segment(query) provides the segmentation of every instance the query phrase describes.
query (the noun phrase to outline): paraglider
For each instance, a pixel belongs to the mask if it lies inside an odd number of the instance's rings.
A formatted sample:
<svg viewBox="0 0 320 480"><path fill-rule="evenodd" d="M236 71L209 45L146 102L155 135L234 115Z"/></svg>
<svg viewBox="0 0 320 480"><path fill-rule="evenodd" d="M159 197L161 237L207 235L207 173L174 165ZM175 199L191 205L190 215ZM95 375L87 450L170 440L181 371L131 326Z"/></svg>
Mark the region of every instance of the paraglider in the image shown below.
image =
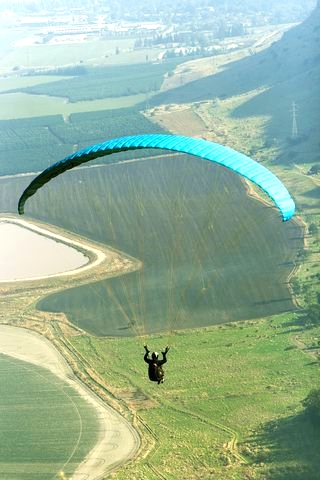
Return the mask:
<svg viewBox="0 0 320 480"><path fill-rule="evenodd" d="M167 346L164 351L161 352L163 357L160 361L158 352L152 352L150 359L149 356L150 351L147 345L144 346L145 351L144 360L148 365L148 374L150 381L158 382L158 385L164 381L164 371L162 367L167 361L167 357L166 356L170 348Z"/></svg>
<svg viewBox="0 0 320 480"><path fill-rule="evenodd" d="M272 200L281 213L283 220L287 222L295 213L295 203L283 183L268 169L249 157L228 147L202 139L178 135L156 134L143 134L132 136L120 137L87 147L68 156L46 169L35 178L24 191L19 200L18 209L19 214L24 214L24 207L28 198L35 194L38 189L55 177L72 168L100 157L110 155L107 164L122 162L118 156L112 154L130 150L143 149L164 149L192 155L224 166L236 172L260 187Z"/></svg>

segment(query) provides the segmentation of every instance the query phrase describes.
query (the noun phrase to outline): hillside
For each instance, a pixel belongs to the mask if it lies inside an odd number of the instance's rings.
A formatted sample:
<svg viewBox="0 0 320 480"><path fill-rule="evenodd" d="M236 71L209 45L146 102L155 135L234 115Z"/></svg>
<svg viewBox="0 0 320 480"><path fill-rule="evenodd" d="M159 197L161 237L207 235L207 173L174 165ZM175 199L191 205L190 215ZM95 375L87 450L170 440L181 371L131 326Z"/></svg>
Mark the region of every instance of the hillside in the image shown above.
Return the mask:
<svg viewBox="0 0 320 480"><path fill-rule="evenodd" d="M302 23L292 28L283 35L281 39L266 49L251 55L241 60L229 64L223 71L160 94L153 99L153 106L164 104L177 104L207 101L218 98L222 99L245 94L249 92L256 92L252 99L244 103L233 112L234 116L245 118L254 115L264 115L271 119L267 123L265 134L267 140L277 142L282 148L281 161L290 159L284 153L286 144L290 143L290 149L294 151L294 162L316 162L317 145L320 134L319 122L320 64L320 2L309 17ZM298 115L297 119L298 135L294 142L290 138L292 131L292 105L295 101Z"/></svg>

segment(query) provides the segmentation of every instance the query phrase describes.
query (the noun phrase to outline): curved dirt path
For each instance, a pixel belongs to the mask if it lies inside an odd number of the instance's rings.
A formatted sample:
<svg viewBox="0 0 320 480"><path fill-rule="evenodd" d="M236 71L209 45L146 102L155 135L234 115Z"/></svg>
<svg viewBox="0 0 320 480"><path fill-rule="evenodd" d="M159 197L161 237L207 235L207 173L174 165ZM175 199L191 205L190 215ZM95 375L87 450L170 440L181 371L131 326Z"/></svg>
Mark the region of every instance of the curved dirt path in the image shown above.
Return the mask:
<svg viewBox="0 0 320 480"><path fill-rule="evenodd" d="M78 467L69 480L74 480L82 478L88 480L98 480L103 478L114 469L134 457L140 446L140 439L137 433L129 423L114 410L99 399L74 376L66 361L49 341L37 333L21 328L5 325L0 325L0 352L4 354L48 369L79 393L89 403L95 408L101 425L98 442Z"/></svg>

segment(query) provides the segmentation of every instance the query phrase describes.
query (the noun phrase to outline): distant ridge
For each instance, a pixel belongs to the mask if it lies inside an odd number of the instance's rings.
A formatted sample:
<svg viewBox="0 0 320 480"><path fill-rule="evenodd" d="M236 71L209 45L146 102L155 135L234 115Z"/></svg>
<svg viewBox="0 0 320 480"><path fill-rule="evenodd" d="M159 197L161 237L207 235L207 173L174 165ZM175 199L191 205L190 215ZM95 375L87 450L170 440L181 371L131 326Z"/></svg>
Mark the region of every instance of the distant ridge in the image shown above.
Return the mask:
<svg viewBox="0 0 320 480"><path fill-rule="evenodd" d="M317 6L306 20L287 31L280 40L276 42L266 49L243 59L232 63L222 72L212 75L160 94L151 99L153 105L180 103L189 103L231 97L254 91L264 89L263 93L257 94L254 99L248 102L235 111L234 115L245 118L250 115L266 115L272 117L265 136L280 138L283 142L291 133L291 110L293 101L298 107L298 133L308 144L304 149L304 156L299 161L314 162L320 133L320 25L320 0Z"/></svg>
<svg viewBox="0 0 320 480"><path fill-rule="evenodd" d="M153 99L153 103L180 103L211 99L215 96L240 94L265 85L273 85L279 82L292 79L292 75L298 75L312 68L319 70L320 60L320 2L306 20L286 32L279 41L275 42L271 47L256 54L230 64L223 72L202 79L160 94ZM221 78L225 79L227 83L221 82Z"/></svg>

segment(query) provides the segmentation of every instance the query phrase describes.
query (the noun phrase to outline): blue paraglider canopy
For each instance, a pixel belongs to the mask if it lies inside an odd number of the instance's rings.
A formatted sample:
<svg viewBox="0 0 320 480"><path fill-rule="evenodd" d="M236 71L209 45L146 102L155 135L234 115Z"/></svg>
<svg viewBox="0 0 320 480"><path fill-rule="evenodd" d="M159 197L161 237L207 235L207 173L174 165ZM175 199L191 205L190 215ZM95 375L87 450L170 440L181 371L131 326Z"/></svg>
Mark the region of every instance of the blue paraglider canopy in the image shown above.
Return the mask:
<svg viewBox="0 0 320 480"><path fill-rule="evenodd" d="M236 172L260 187L273 201L281 213L284 221L289 220L295 213L295 204L286 187L270 170L244 154L225 146L207 140L178 135L156 134L141 134L143 135L127 136L113 139L87 147L68 156L44 170L28 186L20 197L18 207L19 214L23 214L25 203L39 189L53 178L72 168L99 157L110 155L107 163L121 163L121 157L112 154L119 152L138 149L164 149L189 154L219 164Z"/></svg>

